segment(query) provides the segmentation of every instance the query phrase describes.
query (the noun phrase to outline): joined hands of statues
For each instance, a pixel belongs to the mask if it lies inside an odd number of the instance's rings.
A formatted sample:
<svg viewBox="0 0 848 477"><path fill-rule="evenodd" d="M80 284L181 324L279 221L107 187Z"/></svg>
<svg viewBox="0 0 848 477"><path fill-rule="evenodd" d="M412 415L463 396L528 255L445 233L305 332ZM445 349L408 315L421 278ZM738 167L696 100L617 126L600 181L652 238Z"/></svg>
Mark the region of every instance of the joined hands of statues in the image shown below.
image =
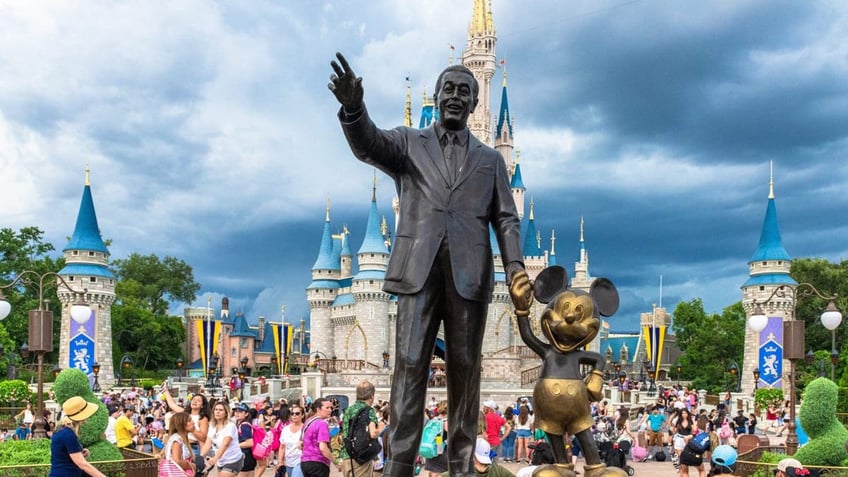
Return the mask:
<svg viewBox="0 0 848 477"><path fill-rule="evenodd" d="M513 275L509 290L516 312L516 316L523 317L529 316L531 306L533 301L533 284L524 270L519 270Z"/></svg>
<svg viewBox="0 0 848 477"><path fill-rule="evenodd" d="M358 110L361 106L364 93L362 85L362 78L356 75L345 58L341 53L337 52L336 56L339 62L331 61L331 66L335 72L330 77L331 82L327 86L345 110L345 112L352 112Z"/></svg>

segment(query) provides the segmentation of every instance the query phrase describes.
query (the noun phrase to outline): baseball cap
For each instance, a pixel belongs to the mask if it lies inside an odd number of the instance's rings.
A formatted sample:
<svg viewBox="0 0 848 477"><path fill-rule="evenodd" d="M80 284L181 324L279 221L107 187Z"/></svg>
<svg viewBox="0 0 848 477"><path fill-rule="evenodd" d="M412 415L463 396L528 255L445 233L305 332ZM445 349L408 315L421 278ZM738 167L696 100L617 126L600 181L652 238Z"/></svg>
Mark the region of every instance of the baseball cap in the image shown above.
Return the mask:
<svg viewBox="0 0 848 477"><path fill-rule="evenodd" d="M483 464L487 464L487 465L492 463L490 455L491 447L489 443L484 439L478 437L476 443L475 452L474 456L479 463Z"/></svg>
<svg viewBox="0 0 848 477"><path fill-rule="evenodd" d="M729 467L733 466L737 460L737 451L732 447L728 445L720 445L712 452L712 462L717 465Z"/></svg>
<svg viewBox="0 0 848 477"><path fill-rule="evenodd" d="M797 459L791 458L785 458L778 462L777 468L772 471L775 472L781 471L788 474L793 470L798 469L803 469L803 465Z"/></svg>
<svg viewBox="0 0 848 477"><path fill-rule="evenodd" d="M249 408L248 408L247 404L243 403L238 403L234 408L235 411L249 412Z"/></svg>
<svg viewBox="0 0 848 477"><path fill-rule="evenodd" d="M494 410L495 409L497 408L497 404L492 400L487 400L483 402L483 404L484 406Z"/></svg>

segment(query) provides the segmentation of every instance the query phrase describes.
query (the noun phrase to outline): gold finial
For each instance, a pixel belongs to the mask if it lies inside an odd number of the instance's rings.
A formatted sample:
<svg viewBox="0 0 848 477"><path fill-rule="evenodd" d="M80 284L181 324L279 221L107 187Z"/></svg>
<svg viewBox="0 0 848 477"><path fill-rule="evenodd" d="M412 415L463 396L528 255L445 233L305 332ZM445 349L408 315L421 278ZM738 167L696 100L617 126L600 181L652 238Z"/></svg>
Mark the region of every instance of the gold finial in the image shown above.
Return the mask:
<svg viewBox="0 0 848 477"><path fill-rule="evenodd" d="M86 186L90 186L90 169L88 161L86 164L85 173L85 180L84 185Z"/></svg>
<svg viewBox="0 0 848 477"><path fill-rule="evenodd" d="M381 234L385 237L387 233L387 221L385 216L382 216L382 218L380 226L381 230Z"/></svg>
<svg viewBox="0 0 848 477"><path fill-rule="evenodd" d="M404 123L406 127L411 127L412 125L411 97L411 85L409 76L406 77L407 86L407 90L405 107L404 116Z"/></svg>
<svg viewBox="0 0 848 477"><path fill-rule="evenodd" d="M537 230L536 236L537 246L538 247L541 249L541 232Z"/></svg>
<svg viewBox="0 0 848 477"><path fill-rule="evenodd" d="M555 235L555 231L556 230L552 229L551 238L551 255L555 255L555 243L556 239Z"/></svg>
<svg viewBox="0 0 848 477"><path fill-rule="evenodd" d="M516 147L516 155L515 162L517 165L520 161L520 148Z"/></svg>
<svg viewBox="0 0 848 477"><path fill-rule="evenodd" d="M534 200L531 196L530 205L529 220L534 220Z"/></svg>
<svg viewBox="0 0 848 477"><path fill-rule="evenodd" d="M584 240L584 218L585 217L581 216L580 223L580 242L583 242Z"/></svg>
<svg viewBox="0 0 848 477"><path fill-rule="evenodd" d="M350 232L346 224L343 224L343 234L348 235Z"/></svg>
<svg viewBox="0 0 848 477"><path fill-rule="evenodd" d="M330 221L330 213L331 203L330 196L328 193L326 201L326 208L325 221L328 222Z"/></svg>
<svg viewBox="0 0 848 477"><path fill-rule="evenodd" d="M770 161L770 168L769 195L768 199L773 199L775 198L774 191L774 178L773 180L774 172L774 166L773 161L774 160Z"/></svg>
<svg viewBox="0 0 848 477"><path fill-rule="evenodd" d="M503 81L502 85L504 88L507 87L507 72L506 63L505 59L501 59L500 63L502 67L503 71Z"/></svg>

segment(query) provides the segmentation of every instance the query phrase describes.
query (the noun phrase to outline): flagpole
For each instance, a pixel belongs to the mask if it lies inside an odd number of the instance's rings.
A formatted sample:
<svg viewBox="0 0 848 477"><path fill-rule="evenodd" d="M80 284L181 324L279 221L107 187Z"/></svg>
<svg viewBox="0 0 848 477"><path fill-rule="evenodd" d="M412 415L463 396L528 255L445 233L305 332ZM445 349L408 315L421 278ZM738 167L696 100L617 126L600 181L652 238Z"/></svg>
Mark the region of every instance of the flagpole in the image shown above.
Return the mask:
<svg viewBox="0 0 848 477"><path fill-rule="evenodd" d="M204 376L208 377L208 364L211 357L211 350L210 348L212 339L211 334L211 296L207 296L207 305L206 324L207 332L204 341L205 341L204 346L205 353L204 360Z"/></svg>

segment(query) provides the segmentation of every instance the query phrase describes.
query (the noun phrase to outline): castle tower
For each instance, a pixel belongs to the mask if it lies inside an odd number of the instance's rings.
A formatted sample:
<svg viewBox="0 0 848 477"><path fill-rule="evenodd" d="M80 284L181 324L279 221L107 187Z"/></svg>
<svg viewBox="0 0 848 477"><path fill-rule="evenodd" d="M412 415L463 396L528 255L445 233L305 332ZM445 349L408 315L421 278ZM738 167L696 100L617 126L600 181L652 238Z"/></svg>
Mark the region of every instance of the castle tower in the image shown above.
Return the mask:
<svg viewBox="0 0 848 477"><path fill-rule="evenodd" d="M588 291L594 280L589 273L589 255L585 245L584 228L584 219L581 215L580 225L579 246L579 257L574 266L575 271L571 281L571 287L585 291Z"/></svg>
<svg viewBox="0 0 848 477"><path fill-rule="evenodd" d="M331 231L330 218L330 202L328 197L325 218L320 248L317 259L312 268L312 281L307 288L307 301L310 307L310 325L311 330L310 341L312 350L326 350L333 349L334 343L334 332L331 320L331 306L337 297L339 286L338 280L341 272L340 253L338 262L333 253L334 241Z"/></svg>
<svg viewBox="0 0 848 477"><path fill-rule="evenodd" d="M784 297L774 296L768 304L761 304L770 296L773 291L781 286L795 287L797 283L790 275L792 259L783 246L776 211L772 164L770 174L768 201L758 247L748 263L749 278L742 286L742 301L747 320L754 312L755 307L754 302L760 303L762 310L768 318L768 324L762 332L757 333L746 327L743 363L740 369L742 392L753 392L754 386L752 371L756 368L760 371L760 387L783 387L782 373L783 363L776 365L765 365L759 358L761 346L768 348L768 341L783 345L782 322L793 319L794 303L791 296ZM774 354L772 350L766 354Z"/></svg>
<svg viewBox="0 0 848 477"><path fill-rule="evenodd" d="M510 185L512 193L519 219L523 219L524 215L524 207L526 187L523 182L520 165L520 151L516 150L515 161L512 168L508 168L511 172L512 176Z"/></svg>
<svg viewBox="0 0 848 477"><path fill-rule="evenodd" d="M555 235L555 231L552 228L550 242L551 240L551 246L549 255L548 260L548 266L558 265L557 264L555 250L555 243L556 239Z"/></svg>
<svg viewBox="0 0 848 477"><path fill-rule="evenodd" d="M466 46L462 58L462 64L472 71L479 84L478 103L475 110L468 119L468 126L470 130L479 140L488 145L492 145L492 135L490 101L491 83L496 66L496 60L495 47L497 39L492 17L491 2L487 7L484 0L474 0L473 15L469 27Z"/></svg>
<svg viewBox="0 0 848 477"><path fill-rule="evenodd" d="M390 295L382 290L389 258L389 253L376 200L376 175L375 175L369 214L363 242L357 254L358 271L352 280L351 291L355 304L355 317L352 321L348 320L339 323L340 329L344 336L337 336L336 353L347 359L362 359L374 363L382 363L382 352L388 349L390 342L388 317Z"/></svg>
<svg viewBox="0 0 848 477"><path fill-rule="evenodd" d="M505 162L506 168L510 175L511 180L515 165L513 161L512 153L514 145L513 134L513 121L510 112L507 91L507 75L505 62L501 61L503 72L503 83L500 110L494 138L494 147L502 156Z"/></svg>
<svg viewBox="0 0 848 477"><path fill-rule="evenodd" d="M92 365L96 362L101 366L98 378L100 386L105 387L114 384L114 374L112 349L111 306L115 299L116 278L108 268L110 254L102 239L93 202L89 178L90 170L86 168L84 189L73 235L64 250L65 267L57 273L73 288L86 290L85 300L92 309L91 319L81 325L71 319L70 308L77 298L64 286L58 286L57 294L62 305L59 350L59 367L64 368L76 368L93 377Z"/></svg>
<svg viewBox="0 0 848 477"><path fill-rule="evenodd" d="M547 263L546 254L542 251L540 242L541 238L536 228L534 214L534 202L531 198L530 205L530 210L523 245L523 251L526 271L529 277L533 279L544 269Z"/></svg>

